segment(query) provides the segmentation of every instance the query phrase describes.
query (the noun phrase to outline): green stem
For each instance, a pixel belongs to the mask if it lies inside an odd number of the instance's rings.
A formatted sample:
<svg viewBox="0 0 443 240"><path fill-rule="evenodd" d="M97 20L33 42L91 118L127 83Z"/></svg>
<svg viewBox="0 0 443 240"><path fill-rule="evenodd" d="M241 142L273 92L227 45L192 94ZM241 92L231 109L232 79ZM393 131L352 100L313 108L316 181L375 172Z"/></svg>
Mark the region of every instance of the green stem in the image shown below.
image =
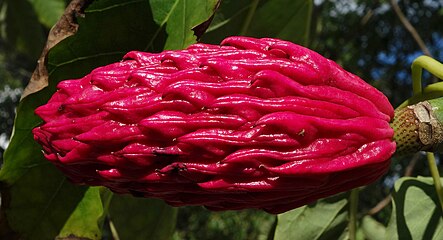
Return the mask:
<svg viewBox="0 0 443 240"><path fill-rule="evenodd" d="M423 68L440 79L443 79L443 64L432 58L427 56L420 56L414 60L411 66L412 74L413 93L414 95L418 95L422 93L422 87L421 82L422 70Z"/></svg>
<svg viewBox="0 0 443 240"><path fill-rule="evenodd" d="M359 190L360 189L356 188L352 190L351 191L349 199L350 204L349 209L350 207L349 216L349 221L348 225L349 231L349 239L351 240L355 240L356 238L357 224L357 216L358 204Z"/></svg>
<svg viewBox="0 0 443 240"><path fill-rule="evenodd" d="M431 174L433 178L435 188L439 199L440 205L442 211L443 213L443 190L441 182L440 176L435 159L434 153L430 152L427 152L427 156L429 168L430 168Z"/></svg>
<svg viewBox="0 0 443 240"><path fill-rule="evenodd" d="M422 87L421 83L422 69L425 69L432 74L440 79L443 79L443 64L432 58L427 56L420 56L414 60L411 66L412 73L413 91L413 95L418 95L422 94ZM441 182L440 176L436 162L434 153L430 152L427 152L427 158L430 171L433 178L434 184L439 201L441 210L443 213L443 190Z"/></svg>
<svg viewBox="0 0 443 240"><path fill-rule="evenodd" d="M246 35L247 33L251 22L257 8L259 1L260 0L253 0L252 2L249 10L244 23L241 30L239 35Z"/></svg>

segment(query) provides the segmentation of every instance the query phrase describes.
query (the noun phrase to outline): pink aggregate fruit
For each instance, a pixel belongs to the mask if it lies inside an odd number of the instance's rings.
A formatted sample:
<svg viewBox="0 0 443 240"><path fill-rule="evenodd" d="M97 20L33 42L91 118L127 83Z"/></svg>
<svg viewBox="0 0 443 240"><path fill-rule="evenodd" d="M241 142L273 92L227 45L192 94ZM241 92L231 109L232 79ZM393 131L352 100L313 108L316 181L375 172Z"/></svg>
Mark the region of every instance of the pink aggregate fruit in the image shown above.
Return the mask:
<svg viewBox="0 0 443 240"><path fill-rule="evenodd" d="M268 38L228 37L221 45L195 44L184 50L149 53L133 51L125 55L123 61L96 69L81 79L61 81L58 85L58 90L46 104L35 110L45 123L33 130L35 140L42 145L45 157L59 168L73 183L105 186L118 193L130 193L136 196L159 198L174 206L191 205L203 205L212 210L262 209L271 213L280 213L306 204L318 199L373 182L386 172L395 149L390 121L393 117L393 108L383 94L356 76L344 70L337 64L308 49L286 41Z"/></svg>

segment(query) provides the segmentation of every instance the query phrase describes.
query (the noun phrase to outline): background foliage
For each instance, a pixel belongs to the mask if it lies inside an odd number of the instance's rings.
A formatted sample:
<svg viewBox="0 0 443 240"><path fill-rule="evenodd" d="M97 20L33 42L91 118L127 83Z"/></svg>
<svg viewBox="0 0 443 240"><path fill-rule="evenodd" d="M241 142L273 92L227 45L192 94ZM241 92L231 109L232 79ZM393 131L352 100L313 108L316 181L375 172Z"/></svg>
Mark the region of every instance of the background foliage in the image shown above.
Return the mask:
<svg viewBox="0 0 443 240"><path fill-rule="evenodd" d="M49 75L49 87L26 97L18 104L19 98L29 79L44 45L50 29L57 21L70 1L60 0L0 0L0 153L2 164L0 173L1 189L0 238L51 239L57 236L61 239L74 236L92 239L338 239L349 239L349 194L344 193L277 216L253 210L218 212L210 212L200 207L171 208L160 201L114 195L105 189L74 186L41 156L39 147L32 139L30 130L41 122L33 113L33 109L47 100L60 80L80 77L95 67L117 61L129 50L161 51L165 49L182 49L198 40L215 44L230 35L245 35L257 37L278 37L309 47L341 64L344 68L362 77L386 94L395 107L411 95L409 67L413 59L425 51L405 28L392 8L392 1L347 0L343 1L275 0L211 0L207 1L187 0L90 0L75 18L79 28L77 33L61 42L51 49L46 59ZM357 239L440 239L442 233L441 210L430 178L410 178L419 175L429 176L429 172L421 154L400 158L394 158L390 173L376 183L360 190L357 219ZM397 3L436 60L443 61L443 32L440 21L443 14L443 1L404 0ZM17 113L13 139L8 140L11 135L15 109ZM427 77L428 83L435 80Z"/></svg>

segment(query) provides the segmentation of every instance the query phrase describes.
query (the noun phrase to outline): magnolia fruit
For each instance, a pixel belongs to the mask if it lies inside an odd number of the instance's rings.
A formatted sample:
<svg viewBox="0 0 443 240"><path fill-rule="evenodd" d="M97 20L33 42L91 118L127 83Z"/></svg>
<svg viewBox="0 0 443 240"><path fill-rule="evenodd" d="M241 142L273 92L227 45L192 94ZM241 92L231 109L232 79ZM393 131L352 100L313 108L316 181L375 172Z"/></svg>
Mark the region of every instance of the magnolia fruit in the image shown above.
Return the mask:
<svg viewBox="0 0 443 240"><path fill-rule="evenodd" d="M383 94L356 76L344 70L337 64L306 48L282 40L266 38L231 37L224 40L221 45L195 44L184 50L157 53L129 52L121 62L98 68L81 79L61 81L58 85L58 90L46 104L35 110L45 123L33 130L35 140L42 145L45 157L63 171L73 183L105 186L117 193L130 193L136 196L159 198L174 206L191 205L203 205L212 210L230 210L250 208L262 209L271 213L281 213L321 198L373 182L388 170L390 157L395 151L394 133L389 123L393 117L393 108Z"/></svg>

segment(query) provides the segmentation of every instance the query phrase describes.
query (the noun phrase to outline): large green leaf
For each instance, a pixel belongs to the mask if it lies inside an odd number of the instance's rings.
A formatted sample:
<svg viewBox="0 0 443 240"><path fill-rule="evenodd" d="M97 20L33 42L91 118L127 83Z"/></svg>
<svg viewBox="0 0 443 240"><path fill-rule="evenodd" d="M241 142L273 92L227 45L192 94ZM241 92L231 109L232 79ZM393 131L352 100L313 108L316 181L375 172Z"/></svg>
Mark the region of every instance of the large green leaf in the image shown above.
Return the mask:
<svg viewBox="0 0 443 240"><path fill-rule="evenodd" d="M252 20L252 24L246 34L256 37L263 37L270 36L291 41L300 44L307 44L309 34L312 6L312 0L274 0L272 1L266 1L261 8L258 8L256 14Z"/></svg>
<svg viewBox="0 0 443 240"><path fill-rule="evenodd" d="M177 209L169 206L160 200L152 199L135 198L127 195L114 195L110 207L110 221L115 227L115 234L117 234L120 240L156 239L161 240L171 239L175 228L176 223Z"/></svg>
<svg viewBox="0 0 443 240"><path fill-rule="evenodd" d="M7 220L12 230L20 234L21 238L26 239L34 239L38 240L53 239L58 233L64 224L66 218L67 219L78 203L82 198L87 188L74 186L65 179L60 172L56 171L54 165L42 163L37 167L30 167L25 175L17 180L8 190L2 189L2 210L6 214ZM0 238L5 237L0 234Z"/></svg>
<svg viewBox="0 0 443 240"><path fill-rule="evenodd" d="M189 20L189 24L179 27L180 36L168 36L164 26L158 25L153 16L161 16L162 2L151 3L147 0L122 1L118 0L102 0L94 1L86 7L84 13L76 14L79 27L76 34L64 40L51 49L47 57L47 64L49 75L49 87L26 97L20 102L17 112L14 128L14 133L8 148L4 155L4 163L0 172L2 199L1 212L7 217L0 221L2 229L8 227L19 234L23 239L52 239L59 234L66 236L77 234L88 238L97 236L97 227L93 227L90 231L81 232L77 231L82 224L77 223L78 216L85 216L82 220L95 226L99 225L104 212L100 210L94 211L87 215L82 214L87 206L103 206L106 202L85 187L72 186L56 168L43 159L39 146L33 140L31 130L42 121L34 115L34 109L46 102L53 93L58 82L64 79L79 78L98 66L103 65L120 60L125 53L131 50L140 50L161 51L167 41L172 46L183 46L192 42L193 30L188 27L200 24L197 19L209 20L215 6L203 5L198 5L193 1L176 1L178 5L195 8L190 12L199 16L180 15ZM173 16L181 12L177 10L168 12L165 24L178 24ZM175 32L171 27L170 32Z"/></svg>
<svg viewBox="0 0 443 240"><path fill-rule="evenodd" d="M343 239L347 236L348 212L348 200L345 193L336 196L318 201L315 203L301 207L285 213L278 215L278 219L274 237L274 240L299 239L313 240L324 239Z"/></svg>
<svg viewBox="0 0 443 240"><path fill-rule="evenodd" d="M432 178L426 178L422 177L416 178L406 177L399 180L395 183L395 188L393 194L393 211L388 226L386 234L386 238L391 240L396 239L443 239L443 224L442 213L437 195L434 187Z"/></svg>
<svg viewBox="0 0 443 240"><path fill-rule="evenodd" d="M78 78L86 74L96 67L114 62L119 61L126 52L133 50L144 50L147 46L148 42L153 41L153 45L150 46L150 50L162 51L165 39L164 34L161 40L156 31L160 28L153 20L151 7L146 0L121 1L115 0L109 0L105 1L94 1L85 11L85 17L81 17L77 19L80 27L77 33L58 44L49 52L48 61L48 69L51 81L57 82L63 79L70 78Z"/></svg>
<svg viewBox="0 0 443 240"><path fill-rule="evenodd" d="M258 5L254 5L255 0L242 1L230 0L225 0L214 18L214 20L203 38L205 42L218 43L227 36L236 35L243 35L255 37L271 37L278 38L294 42L299 44L306 45L308 40L312 8L312 1L308 0L265 0L258 1Z"/></svg>

